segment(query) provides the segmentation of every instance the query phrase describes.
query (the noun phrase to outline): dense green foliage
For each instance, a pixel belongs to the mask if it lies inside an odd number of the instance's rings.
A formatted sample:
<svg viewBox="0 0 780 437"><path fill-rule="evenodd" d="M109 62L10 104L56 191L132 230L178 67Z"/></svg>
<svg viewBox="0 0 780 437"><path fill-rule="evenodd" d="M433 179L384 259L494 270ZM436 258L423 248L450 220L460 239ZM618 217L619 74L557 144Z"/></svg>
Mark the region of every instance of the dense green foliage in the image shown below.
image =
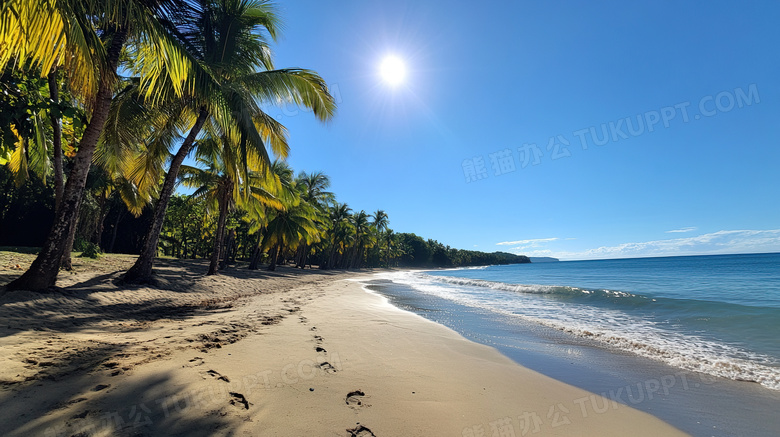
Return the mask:
<svg viewBox="0 0 780 437"><path fill-rule="evenodd" d="M8 285L9 289L45 290L54 285L60 267L69 268L72 247L89 256L119 251L141 254L123 279L135 283L151 279L154 258L161 254L184 258L211 258L208 274L214 274L239 259L247 259L252 270L264 262L272 271L277 264L339 269L386 266L442 267L529 262L524 256L459 250L410 234L394 234L386 212L354 211L336 200L325 173L296 173L283 161L289 150L286 128L265 111L274 105L293 103L310 111L319 122L333 119L337 105L324 79L310 69L274 67L272 46L282 26L274 4L264 0L119 0L111 2L88 0L8 0L0 10L0 91L3 96L0 110L0 245L42 246L38 256L25 274ZM191 196L174 195L177 184L195 190Z"/></svg>
<svg viewBox="0 0 780 437"><path fill-rule="evenodd" d="M306 265L327 268L388 267L452 267L520 263L530 262L527 257L501 252L490 253L452 248L434 240L426 240L412 233L395 233L390 229L387 214L380 210L371 215L361 211L354 215L347 205L336 203L334 194L327 191L327 176L317 172L318 178L306 185L302 178L312 176L304 173L287 182L313 188L303 196L315 203L324 198L328 201L310 209L320 211L315 224L319 240L306 245ZM36 177L29 178L20 188L15 188L12 173L6 168L0 166L0 186L4 188L0 193L0 245L39 246L53 215L53 193L50 180L45 184ZM134 218L122 201L110 202L102 211L89 190L83 203L74 251L96 254L100 251L133 253L139 251L143 230L153 207L148 207L139 218ZM218 216L209 214L205 199L179 194L173 196L169 205L158 248L160 254L176 258L203 259L211 256ZM225 224L227 237L224 244L228 265L238 260L251 260L268 229L258 224L248 211L239 208L229 213ZM301 266L304 247L300 245L281 248L277 261ZM365 227L362 251L355 246L356 224ZM259 252L259 262L270 263L269 249L265 248ZM96 236L96 229L102 232Z"/></svg>

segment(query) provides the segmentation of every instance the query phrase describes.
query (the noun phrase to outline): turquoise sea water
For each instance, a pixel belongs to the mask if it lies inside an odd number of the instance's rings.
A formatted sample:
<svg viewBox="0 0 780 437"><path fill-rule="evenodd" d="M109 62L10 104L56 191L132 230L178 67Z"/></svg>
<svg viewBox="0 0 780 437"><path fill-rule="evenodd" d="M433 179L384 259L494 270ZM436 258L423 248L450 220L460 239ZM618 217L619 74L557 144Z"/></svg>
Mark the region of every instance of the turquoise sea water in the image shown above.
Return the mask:
<svg viewBox="0 0 780 437"><path fill-rule="evenodd" d="M756 254L679 257L542 263L438 271L393 273L392 282L406 285L420 293L553 328L575 336L597 341L607 347L629 352L684 369L736 380L754 381L770 389L780 390L780 254Z"/></svg>

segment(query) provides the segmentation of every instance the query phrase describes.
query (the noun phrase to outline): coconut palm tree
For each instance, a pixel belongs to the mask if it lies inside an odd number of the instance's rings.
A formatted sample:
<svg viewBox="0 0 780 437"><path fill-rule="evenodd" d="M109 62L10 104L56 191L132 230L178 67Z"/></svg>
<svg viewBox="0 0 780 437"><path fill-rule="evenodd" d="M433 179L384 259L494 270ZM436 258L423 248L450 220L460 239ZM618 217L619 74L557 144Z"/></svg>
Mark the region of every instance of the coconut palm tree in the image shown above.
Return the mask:
<svg viewBox="0 0 780 437"><path fill-rule="evenodd" d="M281 204L272 209L267 206L258 202L252 202L248 204L246 208L250 222L250 231L257 234L258 238L248 268L252 270L258 269L263 249L263 243L265 239L265 234L269 221L273 215L274 209L283 209L288 205L294 203L296 199L296 189L295 182L293 178L293 171L288 164L280 160L274 160L271 164L269 171L266 172L265 183L271 193L278 199Z"/></svg>
<svg viewBox="0 0 780 437"><path fill-rule="evenodd" d="M324 260L320 266L321 269L332 268L338 268L342 266L342 262L347 250L348 238L352 231L352 226L350 222L351 210L346 203L342 204L335 202L329 209L328 228L325 234L325 238L328 243L326 249Z"/></svg>
<svg viewBox="0 0 780 437"><path fill-rule="evenodd" d="M277 157L286 157L288 150L285 127L261 110L259 102L269 103L290 102L310 108L319 120L326 121L334 115L335 103L322 78L312 71L301 69L274 69L265 34L275 39L278 33L279 21L272 4L257 0L200 0L200 15L181 35L195 51L198 60L203 69L197 73L196 81L198 85L182 100L174 120L184 116L191 121L189 132L171 161L154 215L138 260L124 276L125 281L140 282L151 280L153 264L168 200L173 192L178 171L184 159L190 152L201 129L208 125L228 136L231 144L248 145L269 164L269 160L265 147L266 142ZM145 60L145 53L139 51L140 74L152 67ZM171 137L165 130L163 136Z"/></svg>
<svg viewBox="0 0 780 437"><path fill-rule="evenodd" d="M299 188L300 192L301 200L307 203L313 207L316 213L315 222L319 230L323 229L327 218L327 208L330 203L334 201L335 195L331 192L326 190L330 187L330 180L323 172L314 172L312 173L300 172L296 180L296 184ZM296 255L296 267L305 268L311 249L310 245L304 242L298 248Z"/></svg>
<svg viewBox="0 0 780 437"><path fill-rule="evenodd" d="M373 215L373 220L372 225L379 231L387 231L389 223L389 218L387 214L382 210L377 210Z"/></svg>
<svg viewBox="0 0 780 437"><path fill-rule="evenodd" d="M226 220L229 212L246 203L253 201L265 206L282 208L282 204L266 189L266 178L258 172L263 164L262 160L256 157L253 160L239 153L241 149L228 143L226 138L220 140L210 136L199 142L196 162L206 167L206 169L183 165L181 169L181 182L185 186L197 189L191 197L206 200L207 210L218 212L218 219L210 265L207 275L216 274L224 241Z"/></svg>
<svg viewBox="0 0 780 437"><path fill-rule="evenodd" d="M352 216L351 219L355 234L352 249L352 259L350 263L350 267L355 268L359 268L362 266L365 249L371 245L372 241L370 230L370 223L368 219L372 217L363 210L362 210Z"/></svg>
<svg viewBox="0 0 780 437"><path fill-rule="evenodd" d="M157 69L146 70L144 79L150 85L148 94L153 94L153 85L161 80L169 81L179 93L190 84L188 80L196 65L186 56L186 52L176 39L175 23L181 21L192 9L187 0L120 0L109 2L94 0L7 0L0 9L0 62L0 70L12 63L21 68L38 68L43 76L49 75L55 67L64 69L70 89L90 111L89 121L80 140L52 227L41 250L29 269L19 278L7 285L8 290L21 289L42 290L54 285L70 231L74 227L93 155L107 117L113 93L121 54L126 42L131 41L148 47L148 60L156 62Z"/></svg>
<svg viewBox="0 0 780 437"><path fill-rule="evenodd" d="M379 265L382 259L381 253L383 250L384 241L382 237L384 232L388 229L389 219L386 213L382 210L378 210L370 217L374 217L371 223L369 231L371 235L371 240L375 242L368 252L367 259L370 264Z"/></svg>
<svg viewBox="0 0 780 437"><path fill-rule="evenodd" d="M263 248L270 250L269 255L270 259L269 270L274 271L279 255L284 253L285 248L295 249L299 246L311 244L319 240L319 230L316 223L318 214L316 209L302 198L306 191L305 187L296 183L292 178L292 171L286 163L279 161L275 161L272 170L277 176L281 182L281 192L280 199L282 203L281 207L270 208L268 212L269 221L264 236L262 244Z"/></svg>
<svg viewBox="0 0 780 437"><path fill-rule="evenodd" d="M313 173L300 172L297 178L297 183L301 185L305 188L302 195L303 200L304 200L319 210L326 211L328 205L332 203L335 199L335 194L327 190L330 188L330 178L322 172L311 172Z"/></svg>

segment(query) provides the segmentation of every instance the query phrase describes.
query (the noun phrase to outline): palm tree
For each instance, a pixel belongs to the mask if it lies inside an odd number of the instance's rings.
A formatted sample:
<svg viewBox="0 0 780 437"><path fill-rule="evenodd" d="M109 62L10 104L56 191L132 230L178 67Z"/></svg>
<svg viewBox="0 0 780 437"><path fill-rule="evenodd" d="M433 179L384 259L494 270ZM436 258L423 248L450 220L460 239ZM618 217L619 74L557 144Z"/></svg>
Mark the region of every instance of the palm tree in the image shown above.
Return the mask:
<svg viewBox="0 0 780 437"><path fill-rule="evenodd" d="M152 200L155 192L142 192L132 182L128 180L120 173L111 173L101 166L95 165L90 170L86 186L85 194L91 197L96 208L89 217L84 217L80 212L79 222L84 221L91 234L86 238L100 247L106 217L112 204L121 203L123 207L135 217L139 217L144 209Z"/></svg>
<svg viewBox="0 0 780 437"><path fill-rule="evenodd" d="M346 203L342 204L335 202L329 212L328 229L326 233L326 238L328 242L327 252L324 261L320 267L321 269L330 268L340 268L347 248L347 239L353 229L350 223L351 210Z"/></svg>
<svg viewBox="0 0 780 437"><path fill-rule="evenodd" d="M265 186L269 187L269 191L279 200L281 204L275 207L275 209L284 209L286 205L292 204L295 200L295 196L296 192L292 169L285 162L278 160L274 160L271 164L269 171L266 173ZM274 208L269 208L265 205L258 202L252 202L247 204L247 210L250 223L250 231L257 234L258 238L248 268L252 270L258 269L259 263L262 253L266 230Z"/></svg>
<svg viewBox="0 0 780 437"><path fill-rule="evenodd" d="M299 188L301 193L301 200L307 203L313 207L316 213L315 222L319 230L324 227L327 216L327 205L335 200L335 195L331 192L326 190L330 187L330 180L324 173L320 172L308 173L300 172L296 180L296 184ZM305 242L299 246L296 256L296 267L305 268L311 247Z"/></svg>
<svg viewBox="0 0 780 437"><path fill-rule="evenodd" d="M330 186L330 178L322 172L314 172L312 173L300 172L297 178L297 183L305 187L301 198L317 209L323 211L327 211L327 206L334 201L335 197L334 193L327 191Z"/></svg>
<svg viewBox="0 0 780 437"><path fill-rule="evenodd" d="M292 171L287 164L280 161L275 161L272 170L280 180L282 205L269 211L269 220L262 243L263 248L270 250L269 255L270 259L269 270L274 271L279 255L284 253L285 248L294 249L301 245L308 245L319 240L319 231L316 225L317 211L312 205L302 199L306 192L305 188L292 179Z"/></svg>
<svg viewBox="0 0 780 437"><path fill-rule="evenodd" d="M219 259L224 237L225 224L228 213L236 207L236 201L234 195L236 182L235 173L221 160L210 161L199 157L196 161L200 164L208 165L207 169L182 165L180 172L183 185L189 187L198 189L193 193L192 198L206 201L207 212L213 213L216 209L218 216L217 227L214 238L213 250L207 275L213 275L217 273ZM213 141L212 138L205 141Z"/></svg>
<svg viewBox="0 0 780 437"><path fill-rule="evenodd" d="M310 108L318 119L325 121L334 116L335 102L322 78L312 71L301 69L274 69L266 39L259 29L264 29L273 40L277 37L279 22L271 3L257 0L200 0L200 15L181 35L192 47L203 70L198 72L195 82L199 85L193 89L176 112L193 120L188 134L174 156L168 169L152 223L146 235L145 242L138 260L124 276L124 281L141 282L151 280L154 259L168 201L173 191L179 169L184 159L190 152L201 129L208 125L228 136L231 143L250 147L268 163L265 143L269 144L277 157L286 157L288 150L285 128L259 108L258 102L291 102ZM145 53L139 53L140 73L152 67L145 61Z"/></svg>
<svg viewBox="0 0 780 437"><path fill-rule="evenodd" d="M382 258L381 254L382 250L382 244L384 243L383 234L388 228L389 219L386 213L382 210L378 210L372 215L373 219L370 228L371 239L376 242L370 249L368 253L367 258L370 264L377 265L381 263Z"/></svg>
<svg viewBox="0 0 780 437"><path fill-rule="evenodd" d="M387 214L382 210L377 210L373 215L373 225L377 230L382 231L387 230L389 223L389 218Z"/></svg>
<svg viewBox="0 0 780 437"><path fill-rule="evenodd" d="M382 234L381 238L385 246L385 259L386 267L390 267L395 263L391 263L391 260L395 260L404 254L399 236L391 229L387 229Z"/></svg>
<svg viewBox="0 0 780 437"><path fill-rule="evenodd" d="M39 254L28 270L19 278L7 285L8 290L21 289L42 290L54 285L70 231L74 227L93 155L109 111L122 50L128 40L147 42L150 60L155 61L158 68L146 71L145 81L153 85L165 75L179 93L188 85L189 73L194 66L174 37L174 23L191 10L186 0L122 0L107 2L96 0L8 0L0 10L0 44L4 49L0 54L0 70L11 62L20 67L40 68L41 75L48 75L56 67L62 67L66 73L71 91L83 101L90 110L91 116L82 136L49 234ZM154 93L150 85L149 94Z"/></svg>
<svg viewBox="0 0 780 437"><path fill-rule="evenodd" d="M355 236L353 241L351 268L359 268L362 266L364 253L365 248L371 244L371 240L369 220L372 217L363 210L362 210L352 216L351 220L355 231Z"/></svg>
<svg viewBox="0 0 780 437"><path fill-rule="evenodd" d="M199 142L196 162L207 167L206 169L183 165L181 169L183 185L197 189L191 197L206 200L207 210L218 210L218 219L210 265L207 275L216 275L225 236L225 225L228 214L238 206L251 200L258 202L264 206L281 207L281 203L262 185L265 180L257 171L263 163L260 159L251 160L237 153L240 149L229 144L225 137L221 141L211 136Z"/></svg>

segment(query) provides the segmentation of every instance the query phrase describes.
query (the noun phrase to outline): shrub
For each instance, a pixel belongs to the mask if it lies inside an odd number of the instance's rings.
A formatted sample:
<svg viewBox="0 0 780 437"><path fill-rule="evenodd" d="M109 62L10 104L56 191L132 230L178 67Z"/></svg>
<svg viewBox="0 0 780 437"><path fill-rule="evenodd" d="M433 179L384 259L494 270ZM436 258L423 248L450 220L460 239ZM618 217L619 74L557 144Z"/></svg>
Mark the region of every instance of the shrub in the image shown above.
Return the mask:
<svg viewBox="0 0 780 437"><path fill-rule="evenodd" d="M84 240L78 239L74 244L74 250L83 252L78 257L86 257L95 259L99 257L102 253L101 249L97 244Z"/></svg>

